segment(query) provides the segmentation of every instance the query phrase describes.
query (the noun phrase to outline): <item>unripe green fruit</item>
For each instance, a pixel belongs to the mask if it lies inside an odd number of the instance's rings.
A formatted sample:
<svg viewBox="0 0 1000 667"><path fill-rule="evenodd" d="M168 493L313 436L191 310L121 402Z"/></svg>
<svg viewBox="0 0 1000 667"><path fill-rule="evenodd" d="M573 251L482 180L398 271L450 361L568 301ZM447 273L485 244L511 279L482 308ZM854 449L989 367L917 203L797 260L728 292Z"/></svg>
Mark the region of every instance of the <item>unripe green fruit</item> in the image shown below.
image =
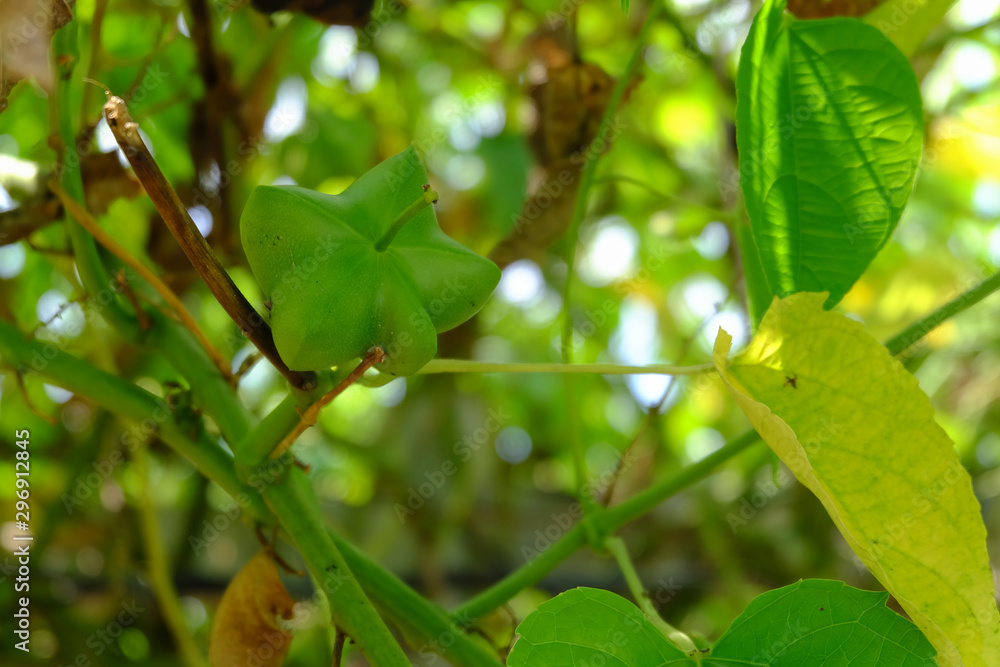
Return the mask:
<svg viewBox="0 0 1000 667"><path fill-rule="evenodd" d="M383 373L411 375L433 358L437 350L437 334L461 324L480 309L499 282L500 270L492 263L442 233L426 193L427 175L413 146L364 174L342 194L334 196L290 186L259 186L253 191L241 217L241 238L251 268L263 291L278 352L291 370L316 370L340 365L365 355L373 346L380 346L389 357L377 366Z"/></svg>

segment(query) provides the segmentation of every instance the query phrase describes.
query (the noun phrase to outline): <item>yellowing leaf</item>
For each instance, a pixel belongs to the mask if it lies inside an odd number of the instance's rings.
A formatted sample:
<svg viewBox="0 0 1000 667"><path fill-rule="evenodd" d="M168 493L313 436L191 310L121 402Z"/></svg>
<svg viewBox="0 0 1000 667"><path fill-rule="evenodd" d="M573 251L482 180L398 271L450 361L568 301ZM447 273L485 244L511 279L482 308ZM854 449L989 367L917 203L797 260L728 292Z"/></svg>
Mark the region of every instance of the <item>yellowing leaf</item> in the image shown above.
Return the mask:
<svg viewBox="0 0 1000 667"><path fill-rule="evenodd" d="M294 603L279 578L276 566L264 552L260 552L245 565L229 584L218 607L210 636L209 655L211 667L232 667L248 665L263 667L280 667L290 646L291 635L278 627L277 618L290 618Z"/></svg>
<svg viewBox="0 0 1000 667"><path fill-rule="evenodd" d="M933 410L915 379L852 319L822 309L826 293L802 293L774 300L750 346L726 363L733 339L720 329L714 352L716 367L738 404L770 447L820 500L855 553L902 606L938 652L939 665L1000 666L1000 622L986 547L986 532L968 474L961 465L950 439L933 419Z"/></svg>

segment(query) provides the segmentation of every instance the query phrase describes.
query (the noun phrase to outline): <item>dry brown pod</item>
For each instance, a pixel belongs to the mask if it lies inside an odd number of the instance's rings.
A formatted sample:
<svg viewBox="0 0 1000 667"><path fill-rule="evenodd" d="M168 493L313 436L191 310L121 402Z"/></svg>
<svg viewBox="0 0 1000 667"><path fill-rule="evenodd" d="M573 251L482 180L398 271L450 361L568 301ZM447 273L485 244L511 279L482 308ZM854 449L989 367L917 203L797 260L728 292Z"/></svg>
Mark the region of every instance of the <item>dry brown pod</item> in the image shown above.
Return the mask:
<svg viewBox="0 0 1000 667"><path fill-rule="evenodd" d="M278 618L291 618L294 602L279 578L277 567L265 552L260 552L245 564L229 584L217 609L210 637L209 660L212 667L242 667L246 665L256 665L260 667L277 667L282 664L290 646L291 634L281 629L278 624Z"/></svg>

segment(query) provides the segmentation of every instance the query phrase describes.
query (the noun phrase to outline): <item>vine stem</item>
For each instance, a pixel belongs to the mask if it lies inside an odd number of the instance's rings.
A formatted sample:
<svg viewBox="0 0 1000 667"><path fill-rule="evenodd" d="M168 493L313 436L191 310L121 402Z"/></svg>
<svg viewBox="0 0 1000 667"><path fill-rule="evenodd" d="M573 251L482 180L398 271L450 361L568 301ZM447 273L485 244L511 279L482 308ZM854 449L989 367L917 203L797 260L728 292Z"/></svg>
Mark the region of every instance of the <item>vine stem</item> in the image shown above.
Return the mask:
<svg viewBox="0 0 1000 667"><path fill-rule="evenodd" d="M0 318L0 357L5 365L24 373L36 374L56 385L88 398L97 406L134 425L122 437L127 446L144 429L155 428L157 437L193 464L205 476L216 483L233 498L246 522L272 525L276 519L257 487L270 477L258 477L253 487L245 483L238 476L233 459L214 438L202 433L195 439L172 418L170 410L163 401L147 391L66 352L45 341L28 339L10 322ZM369 558L348 541L322 524L316 525L307 522L306 532L327 534L351 570L339 574L340 582L353 575L363 584L364 590L410 636L419 638L427 650L444 655L455 664L471 667L502 667L490 650L464 632L469 623L454 622L441 607L427 600L391 573ZM360 605L345 605L337 594L328 592L333 604L355 609ZM385 642L394 641L387 631L381 636ZM318 580L322 582L325 574L321 572ZM159 328L154 322L153 332Z"/></svg>
<svg viewBox="0 0 1000 667"><path fill-rule="evenodd" d="M896 356L908 350L931 331L945 321L969 308L994 292L1000 289L1000 271L983 280L978 284L942 306L929 315L914 323L884 343L891 355Z"/></svg>
<svg viewBox="0 0 1000 667"><path fill-rule="evenodd" d="M570 315L571 289L575 272L575 258L577 241L580 225L585 215L590 190L594 182L596 167L601 153L597 153L586 160L582 176L581 185L576 194L573 211L567 235L568 240L566 254L567 274L565 280L563 298L563 329L562 334L563 362L572 363L572 320ZM624 71L615 86L595 136L599 139L606 136L640 58L649 32L662 8L663 0L654 0L640 31Z"/></svg>
<svg viewBox="0 0 1000 667"><path fill-rule="evenodd" d="M671 496L705 478L718 466L746 449L760 438L756 432L751 429L703 459L685 467L622 503L607 509L600 509L586 515L581 521L543 551L534 556L528 563L454 610L453 617L477 619L505 603L521 590L535 584L587 541L584 524L591 523L590 531L608 536L621 527L637 518Z"/></svg>
<svg viewBox="0 0 1000 667"><path fill-rule="evenodd" d="M592 154L594 141L588 146L580 187L576 194L573 211L567 235L566 263L567 267L563 295L563 324L561 340L562 362L571 365L573 361L572 341L571 288L574 279L576 247L580 225L585 214L589 193L594 181L596 166L601 154L600 150ZM567 435L572 451L577 488L581 490L580 500L586 512L597 511L599 506L595 499L584 489L587 475L587 465L578 427L579 407L575 384L567 374L564 379L564 388L568 419ZM634 48L623 73L616 83L594 139L603 141L607 134L637 65L648 34L662 8L663 0L655 0L641 28ZM597 535L589 534L588 537L594 547L599 547Z"/></svg>
<svg viewBox="0 0 1000 667"><path fill-rule="evenodd" d="M699 652L690 637L667 622L656 609L643 585L622 537L610 536L605 541L605 545L609 553L613 556L625 578L630 591L637 605L649 621L666 636L668 640L681 650L692 656L698 656Z"/></svg>
<svg viewBox="0 0 1000 667"><path fill-rule="evenodd" d="M631 375L646 374L669 375L696 375L715 372L715 366L710 363L687 366L678 366L658 364L644 366L624 365L602 363L582 364L550 363L496 363L454 359L434 359L427 363L417 374L463 373L570 374Z"/></svg>
<svg viewBox="0 0 1000 667"><path fill-rule="evenodd" d="M587 541L582 523L588 522L595 526L592 530L609 535L670 497L708 476L719 466L746 450L759 441L759 436L755 430L748 430L705 458L688 466L617 505L590 514L520 568L456 608L452 616L457 619L478 619L505 603L520 591L539 582ZM952 317L974 305L1000 289L1000 271L908 327L884 343L890 354L896 356L915 344L932 330Z"/></svg>
<svg viewBox="0 0 1000 667"><path fill-rule="evenodd" d="M166 623L172 634L185 663L190 667L208 667L208 663L198 649L193 637L187 627L178 595L172 582L169 565L166 558L166 549L163 543L156 508L151 490L152 483L147 442L140 442L133 451L133 458L140 480L140 522L145 551L149 560L150 585L154 590Z"/></svg>
<svg viewBox="0 0 1000 667"><path fill-rule="evenodd" d="M76 129L73 124L71 85L73 72L79 57L77 24L71 23L56 32L53 37L53 44L58 73L57 93L49 100L50 127L59 127L59 155L60 179L69 197L78 202L84 202L84 196L80 156L77 148ZM86 293L94 298L108 291L109 285L113 283L101 260L95 241L74 219L67 209L65 215L67 231L81 283ZM136 318L126 311L117 299L110 298L101 312L120 334L133 339L139 331Z"/></svg>
<svg viewBox="0 0 1000 667"><path fill-rule="evenodd" d="M315 385L316 379L314 372L292 371L281 358L276 348L270 327L242 294L194 223L178 196L165 177L144 143L123 99L109 93L103 112L109 128L132 167L136 176L154 204L171 233L215 298L247 337L288 381L293 388L307 391Z"/></svg>

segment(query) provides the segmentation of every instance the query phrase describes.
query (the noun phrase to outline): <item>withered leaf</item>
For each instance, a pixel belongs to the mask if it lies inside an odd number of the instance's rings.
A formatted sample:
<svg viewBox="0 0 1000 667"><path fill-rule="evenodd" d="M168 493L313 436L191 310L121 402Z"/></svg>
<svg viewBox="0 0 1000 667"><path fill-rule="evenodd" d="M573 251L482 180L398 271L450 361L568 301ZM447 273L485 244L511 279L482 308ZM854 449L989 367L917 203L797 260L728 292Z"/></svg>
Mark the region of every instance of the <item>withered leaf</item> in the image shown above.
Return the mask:
<svg viewBox="0 0 1000 667"><path fill-rule="evenodd" d="M250 560L230 582L216 612L209 643L209 660L212 667L244 667L251 664L260 667L280 667L290 647L291 635L278 627L278 618L291 618L294 602L280 580L276 566L265 552L260 552Z"/></svg>

